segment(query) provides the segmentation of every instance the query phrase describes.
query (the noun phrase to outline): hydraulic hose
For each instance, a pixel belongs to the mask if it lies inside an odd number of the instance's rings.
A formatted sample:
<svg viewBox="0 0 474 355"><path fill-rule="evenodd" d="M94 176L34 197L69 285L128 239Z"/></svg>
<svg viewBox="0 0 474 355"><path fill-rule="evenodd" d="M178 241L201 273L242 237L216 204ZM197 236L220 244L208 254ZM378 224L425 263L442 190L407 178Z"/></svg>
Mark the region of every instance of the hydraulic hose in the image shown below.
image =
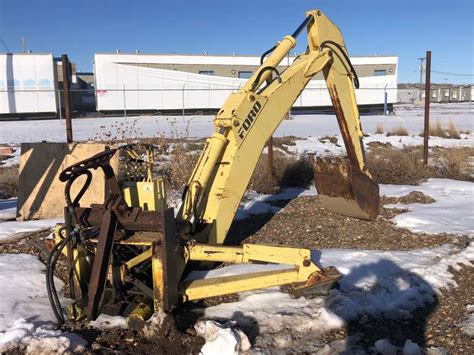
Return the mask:
<svg viewBox="0 0 474 355"><path fill-rule="evenodd" d="M320 44L320 48L327 47L328 47L327 44L330 44L334 46L338 49L338 52L342 54L344 58L346 63L349 67L349 70L352 74L354 78L354 85L356 89L359 89L360 85L358 77L349 57L346 52L339 43L336 42L331 40L325 40Z"/></svg>
<svg viewBox="0 0 474 355"><path fill-rule="evenodd" d="M46 265L46 283L48 298L54 314L59 324L64 323L64 318L62 309L57 292L54 281L54 272L58 259L67 243L72 239L72 234L71 234L59 243L55 244L50 253Z"/></svg>

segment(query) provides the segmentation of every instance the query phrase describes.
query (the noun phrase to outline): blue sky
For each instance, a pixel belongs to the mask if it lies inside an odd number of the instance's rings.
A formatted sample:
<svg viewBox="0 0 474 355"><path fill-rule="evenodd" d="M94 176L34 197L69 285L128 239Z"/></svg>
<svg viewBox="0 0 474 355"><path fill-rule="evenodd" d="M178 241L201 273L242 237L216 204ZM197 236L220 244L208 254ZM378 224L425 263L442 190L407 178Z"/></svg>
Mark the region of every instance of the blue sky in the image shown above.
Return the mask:
<svg viewBox="0 0 474 355"><path fill-rule="evenodd" d="M271 46L284 35L292 32L303 19L306 10L319 7L341 28L351 55L394 54L399 56L399 82L415 82L419 80L419 57L424 56L426 49L432 50L432 71L447 73L432 73L434 82L474 83L474 0L322 0L318 1L300 0L196 0L136 1L72 0L67 1L39 0L0 0L0 38L11 52L22 51L21 37L26 37L27 48L35 52L52 52L57 56L65 52L81 71L91 71L93 53L119 50L123 52L139 50L143 53L188 53L200 54L207 50L209 54L260 54ZM6 50L0 41L0 51ZM299 41L304 42L304 37L300 36ZM462 76L453 74L471 74Z"/></svg>

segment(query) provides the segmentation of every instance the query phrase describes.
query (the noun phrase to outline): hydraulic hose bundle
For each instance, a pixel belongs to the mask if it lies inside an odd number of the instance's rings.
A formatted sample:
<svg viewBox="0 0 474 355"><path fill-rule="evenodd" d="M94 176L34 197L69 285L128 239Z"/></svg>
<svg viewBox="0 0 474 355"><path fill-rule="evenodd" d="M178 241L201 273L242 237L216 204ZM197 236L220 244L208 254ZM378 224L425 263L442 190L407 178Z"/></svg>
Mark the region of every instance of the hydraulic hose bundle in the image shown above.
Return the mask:
<svg viewBox="0 0 474 355"><path fill-rule="evenodd" d="M54 245L48 257L46 264L46 285L48 298L54 314L59 324L63 324L65 320L62 308L54 281L54 273L58 260L64 249L69 244L73 246L77 244L79 240L81 232L81 228L80 223L73 227L73 217L76 222L79 220L74 215L74 207L79 206L79 202L89 187L92 179L92 173L88 170L83 170L75 174L67 175L61 173L60 180L66 180L65 193L65 198L67 207L66 214L66 226L58 230L58 235L62 236L65 229L66 237ZM82 175L86 175L86 181L72 202L70 194L71 187L75 180ZM74 291L72 274L73 266L73 258L72 253L68 251L69 267L69 284L72 297ZM71 251L72 247L68 250Z"/></svg>

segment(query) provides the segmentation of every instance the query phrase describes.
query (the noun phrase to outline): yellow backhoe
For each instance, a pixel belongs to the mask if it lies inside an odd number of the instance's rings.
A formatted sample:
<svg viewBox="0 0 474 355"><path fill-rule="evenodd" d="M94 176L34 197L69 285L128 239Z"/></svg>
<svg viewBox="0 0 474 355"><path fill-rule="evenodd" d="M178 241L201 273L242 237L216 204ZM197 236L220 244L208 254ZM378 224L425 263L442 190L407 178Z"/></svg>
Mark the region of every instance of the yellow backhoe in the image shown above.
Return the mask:
<svg viewBox="0 0 474 355"><path fill-rule="evenodd" d="M378 185L372 180L365 162L362 130L354 90L358 85L358 80L339 29L318 9L306 13L305 19L292 35L286 36L262 56L261 66L238 92L231 94L214 119L215 132L208 139L183 193L181 206L177 213L163 203L165 196L162 180L153 178L150 157L143 178L138 181L119 182L108 162L117 150L107 150L64 170L59 178L66 184L65 224L56 226L54 245L47 264L47 285L52 307L59 322L64 322L64 316L54 284L53 273L60 254L67 255L70 279L70 292L74 302L69 308L69 317L94 319L102 312L127 315L131 319L145 319L157 310L169 310L182 302L267 287L287 285L297 293L304 294L318 288L331 285L341 276L334 267L323 268L314 263L309 249L252 244L229 246L225 239L264 146L305 87L316 74L322 72L327 85L347 152L347 161L337 163L316 159L314 166L315 183L322 202L329 208L344 214L360 218L375 219L378 213L379 199ZM233 264L241 263L284 264L286 268L271 268L260 272L201 279L187 278L187 274L196 269L214 266L218 263ZM103 170L106 183L106 198L103 204L80 207L80 200L92 178L91 169ZM296 57L292 64L280 73L278 65L296 45L296 38L307 29L308 46L306 52ZM73 198L70 193L71 185L80 177L86 180L81 191ZM137 154L128 146L127 151L136 163L145 161Z"/></svg>

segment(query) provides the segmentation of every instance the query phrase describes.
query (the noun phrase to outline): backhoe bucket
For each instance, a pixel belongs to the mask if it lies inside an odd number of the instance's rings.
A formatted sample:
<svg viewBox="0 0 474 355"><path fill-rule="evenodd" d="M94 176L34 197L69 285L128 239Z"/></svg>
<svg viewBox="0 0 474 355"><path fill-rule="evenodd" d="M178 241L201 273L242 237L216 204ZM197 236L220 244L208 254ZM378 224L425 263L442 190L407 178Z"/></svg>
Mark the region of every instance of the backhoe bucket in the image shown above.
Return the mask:
<svg viewBox="0 0 474 355"><path fill-rule="evenodd" d="M313 166L315 185L321 201L329 210L346 216L369 220L375 220L379 212L379 202L380 200L378 184L357 168L353 168L349 161L343 161L337 157L333 162L331 159L322 159L318 157Z"/></svg>

